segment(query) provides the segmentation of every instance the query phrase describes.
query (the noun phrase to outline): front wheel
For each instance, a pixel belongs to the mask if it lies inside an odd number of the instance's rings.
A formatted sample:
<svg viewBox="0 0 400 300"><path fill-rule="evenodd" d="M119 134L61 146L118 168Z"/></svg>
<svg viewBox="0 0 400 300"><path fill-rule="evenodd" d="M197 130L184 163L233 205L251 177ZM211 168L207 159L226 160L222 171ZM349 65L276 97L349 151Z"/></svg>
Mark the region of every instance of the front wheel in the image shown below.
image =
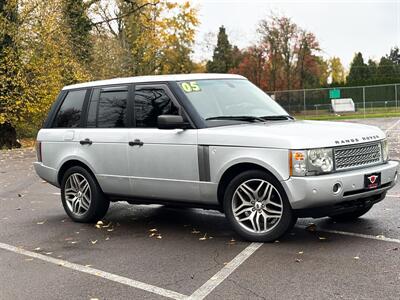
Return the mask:
<svg viewBox="0 0 400 300"><path fill-rule="evenodd" d="M227 186L224 197L224 210L228 220L236 232L246 240L258 242L271 242L276 240L292 229L297 220L296 216L293 213L286 194L279 182L271 175L265 172L258 170L250 170L237 175Z"/></svg>
<svg viewBox="0 0 400 300"><path fill-rule="evenodd" d="M109 207L109 200L106 198L96 180L87 170L79 166L74 166L67 170L63 177L61 185L61 197L63 206L66 212L72 220L77 221L75 222L89 223L97 221L104 217Z"/></svg>

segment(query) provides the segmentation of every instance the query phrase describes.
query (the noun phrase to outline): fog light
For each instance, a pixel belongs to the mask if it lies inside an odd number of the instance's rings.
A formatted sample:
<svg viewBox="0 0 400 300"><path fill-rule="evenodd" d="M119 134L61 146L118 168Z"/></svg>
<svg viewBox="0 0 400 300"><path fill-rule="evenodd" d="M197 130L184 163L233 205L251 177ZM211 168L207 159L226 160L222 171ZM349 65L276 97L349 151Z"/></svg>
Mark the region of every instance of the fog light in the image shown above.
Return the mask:
<svg viewBox="0 0 400 300"><path fill-rule="evenodd" d="M336 194L340 193L340 192L342 188L341 184L339 183L337 183L333 185L333 193Z"/></svg>

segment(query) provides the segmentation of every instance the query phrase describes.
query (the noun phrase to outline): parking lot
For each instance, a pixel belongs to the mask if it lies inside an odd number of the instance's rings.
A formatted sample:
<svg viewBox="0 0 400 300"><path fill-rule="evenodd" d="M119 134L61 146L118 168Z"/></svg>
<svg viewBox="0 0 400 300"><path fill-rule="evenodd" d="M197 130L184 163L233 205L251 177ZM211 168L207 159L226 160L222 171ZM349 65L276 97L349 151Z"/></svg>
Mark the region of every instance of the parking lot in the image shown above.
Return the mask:
<svg viewBox="0 0 400 300"><path fill-rule="evenodd" d="M129 205L123 202L112 204L108 213L102 223L88 225L75 223L68 219L61 205L59 190L38 178L34 172L32 163L35 159L34 149L23 150L0 151L0 299L162 299L166 297L176 299L190 298L197 299L274 299L399 299L400 291L400 185L389 191L387 198L362 218L355 222L336 224L328 218L300 220L293 231L283 239L270 244L249 243L240 240L230 228L222 213L209 210L167 207L159 205ZM388 133L392 159L400 159L400 119L396 118L357 120L351 121L378 126Z"/></svg>

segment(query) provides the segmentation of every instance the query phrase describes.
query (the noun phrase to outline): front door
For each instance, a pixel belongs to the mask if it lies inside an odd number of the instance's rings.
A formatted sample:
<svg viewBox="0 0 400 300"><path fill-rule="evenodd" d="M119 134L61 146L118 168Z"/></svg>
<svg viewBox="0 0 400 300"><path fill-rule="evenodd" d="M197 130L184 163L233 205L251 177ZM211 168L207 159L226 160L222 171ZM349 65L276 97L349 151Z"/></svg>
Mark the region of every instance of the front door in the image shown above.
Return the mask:
<svg viewBox="0 0 400 300"><path fill-rule="evenodd" d="M157 116L162 115L176 115L181 114L179 106L166 85L136 85L135 89L134 110L134 116L136 127L129 132L130 144L128 149L129 163L129 171L131 178L131 192L136 197L188 201L196 201L200 200L197 146L197 129L184 130L180 129L170 130L162 130L157 128Z"/></svg>

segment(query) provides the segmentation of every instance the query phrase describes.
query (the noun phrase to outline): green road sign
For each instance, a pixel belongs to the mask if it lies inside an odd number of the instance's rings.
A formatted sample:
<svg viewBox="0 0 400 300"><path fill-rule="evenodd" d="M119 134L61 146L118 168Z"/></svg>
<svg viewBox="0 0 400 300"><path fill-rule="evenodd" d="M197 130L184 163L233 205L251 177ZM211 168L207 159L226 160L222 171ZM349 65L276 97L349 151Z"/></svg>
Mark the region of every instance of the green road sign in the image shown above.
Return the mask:
<svg viewBox="0 0 400 300"><path fill-rule="evenodd" d="M330 99L336 99L341 98L341 94L340 89L333 89L329 90L329 95Z"/></svg>

